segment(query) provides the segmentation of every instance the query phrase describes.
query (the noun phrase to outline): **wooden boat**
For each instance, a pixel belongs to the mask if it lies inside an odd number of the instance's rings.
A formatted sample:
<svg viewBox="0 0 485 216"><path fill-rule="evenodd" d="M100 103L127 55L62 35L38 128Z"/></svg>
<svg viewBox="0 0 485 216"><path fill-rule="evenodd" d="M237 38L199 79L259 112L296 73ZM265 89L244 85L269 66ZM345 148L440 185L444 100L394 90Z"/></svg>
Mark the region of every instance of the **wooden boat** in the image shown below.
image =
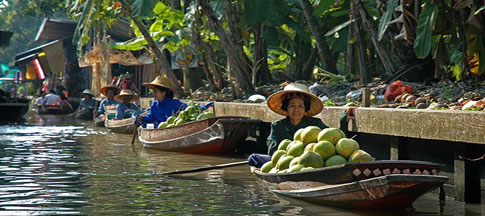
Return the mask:
<svg viewBox="0 0 485 216"><path fill-rule="evenodd" d="M271 190L275 193L282 195L300 199L307 201L336 207L345 208L367 210L400 209L408 207L418 198L422 195L439 187L447 181L448 177L442 176L426 175L404 174L392 174L348 183L322 186L293 190Z"/></svg>
<svg viewBox="0 0 485 216"><path fill-rule="evenodd" d="M83 108L85 109L77 110L75 113L75 117L76 119L87 120L92 120L93 118L93 114L94 108Z"/></svg>
<svg viewBox="0 0 485 216"><path fill-rule="evenodd" d="M270 190L278 194L301 199L308 201L337 207L359 209L371 209L404 208L408 206L422 195L440 186L446 182L449 178L442 176L438 176L439 171L444 165L429 162L404 160L400 161L383 160L379 161L346 164L335 166L315 169L304 172L299 172L283 174L275 174L263 173L256 168L251 168L257 177L265 181L269 186Z"/></svg>
<svg viewBox="0 0 485 216"><path fill-rule="evenodd" d="M106 115L109 115L114 117L116 114L116 106L118 105L104 105L105 111L105 115L102 115L95 117L94 121L94 125L97 127L103 127L105 126L105 122L107 118L106 119Z"/></svg>
<svg viewBox="0 0 485 216"><path fill-rule="evenodd" d="M4 97L0 98L0 113L2 113L0 120L3 121L20 120L28 110L30 102L28 99L16 98L2 98Z"/></svg>
<svg viewBox="0 0 485 216"><path fill-rule="evenodd" d="M47 106L42 106L38 107L38 111L37 109L38 114L46 114L57 115L68 114L72 112L72 111L70 108L58 105L45 105Z"/></svg>
<svg viewBox="0 0 485 216"><path fill-rule="evenodd" d="M206 120L191 122L168 128L158 129L147 129L140 127L138 129L139 139L143 144L144 147L166 151L171 151L202 154L221 154L233 152L237 147L241 139L245 137L250 129L262 121L246 118L248 117L228 116L204 119Z"/></svg>
<svg viewBox="0 0 485 216"><path fill-rule="evenodd" d="M134 119L132 118L126 118L128 119L118 120L106 120L104 124L104 126L110 130L111 131L117 133L125 133L132 134L135 127L135 126L133 123Z"/></svg>

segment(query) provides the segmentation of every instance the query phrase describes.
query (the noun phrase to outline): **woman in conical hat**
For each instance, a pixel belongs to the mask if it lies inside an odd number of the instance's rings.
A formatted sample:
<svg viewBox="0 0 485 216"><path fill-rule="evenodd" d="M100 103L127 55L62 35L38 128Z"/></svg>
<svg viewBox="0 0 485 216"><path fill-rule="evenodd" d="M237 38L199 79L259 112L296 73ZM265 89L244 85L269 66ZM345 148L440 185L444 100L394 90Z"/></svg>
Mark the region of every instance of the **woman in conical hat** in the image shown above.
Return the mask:
<svg viewBox="0 0 485 216"><path fill-rule="evenodd" d="M130 102L135 102L140 98L130 90L128 89L122 89L119 94L113 98L117 101L121 103L117 105L116 110L116 119L121 120L127 118L129 118L138 111L140 111L140 108L135 104Z"/></svg>
<svg viewBox="0 0 485 216"><path fill-rule="evenodd" d="M83 99L80 101L79 108L77 109L94 108L96 104L96 100L93 99L94 95L89 89L85 89L82 93L82 95Z"/></svg>
<svg viewBox="0 0 485 216"><path fill-rule="evenodd" d="M293 140L293 137L296 131L307 126L318 126L321 130L328 127L320 120L322 119L311 117L320 113L323 108L323 104L319 98L309 92L309 89L306 85L298 83L292 83L285 86L284 90L275 93L268 98L267 103L268 107L274 112L283 116L287 116L284 119L278 120L271 124L271 130L268 139L269 140L268 155L252 154L249 158L249 162L251 166L259 167L271 159L272 154L276 151L280 142L285 139Z"/></svg>
<svg viewBox="0 0 485 216"><path fill-rule="evenodd" d="M121 102L116 101L114 98L118 93L119 89L116 86L112 85L106 85L108 86L104 86L101 90L101 92L106 98L101 101L98 110L93 111L95 116L102 115L104 115L106 111L105 108L105 106L110 105L117 105Z"/></svg>
<svg viewBox="0 0 485 216"><path fill-rule="evenodd" d="M155 127L158 127L158 124L167 120L167 118L175 114L179 111L184 110L187 106L186 104L177 99L173 99L174 95L172 85L169 79L165 77L161 76L157 76L152 82L148 83L144 83L143 85L153 90L154 97L154 101L151 105L150 109L147 115L142 116L142 115L137 116L136 122L141 122L145 128L147 123L151 123L155 124Z"/></svg>

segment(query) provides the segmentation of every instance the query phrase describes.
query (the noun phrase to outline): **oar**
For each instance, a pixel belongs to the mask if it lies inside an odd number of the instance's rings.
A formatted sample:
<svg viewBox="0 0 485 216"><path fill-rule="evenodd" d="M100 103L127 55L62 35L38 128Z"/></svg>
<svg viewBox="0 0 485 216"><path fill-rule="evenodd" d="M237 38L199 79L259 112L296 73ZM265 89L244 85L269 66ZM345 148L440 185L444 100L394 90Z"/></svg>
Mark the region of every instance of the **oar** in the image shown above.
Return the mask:
<svg viewBox="0 0 485 216"><path fill-rule="evenodd" d="M133 130L133 134L131 144L133 147L134 145L136 135L137 127L138 129L138 125L136 122Z"/></svg>
<svg viewBox="0 0 485 216"><path fill-rule="evenodd" d="M217 169L234 166L243 165L248 164L248 161L239 161L241 162L237 162L222 164L217 165L202 167L185 170L176 171L172 171L168 172L160 173L162 175L181 174L188 173L199 172L209 170Z"/></svg>

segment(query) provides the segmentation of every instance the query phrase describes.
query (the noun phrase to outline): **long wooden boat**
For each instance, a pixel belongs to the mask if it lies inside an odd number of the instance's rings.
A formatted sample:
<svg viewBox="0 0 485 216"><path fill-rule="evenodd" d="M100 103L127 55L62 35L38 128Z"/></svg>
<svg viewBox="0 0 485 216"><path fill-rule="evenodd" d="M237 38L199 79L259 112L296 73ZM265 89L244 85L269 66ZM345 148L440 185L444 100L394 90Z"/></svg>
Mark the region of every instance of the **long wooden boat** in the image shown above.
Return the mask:
<svg viewBox="0 0 485 216"><path fill-rule="evenodd" d="M0 118L1 121L6 121L17 120L21 119L28 110L30 102L28 99L14 98L0 98L0 113L3 113L2 114Z"/></svg>
<svg viewBox="0 0 485 216"><path fill-rule="evenodd" d="M391 174L389 175L381 176L353 182L348 183L323 186L292 190L280 190L276 189L272 190L274 193L300 199L311 202L325 205L343 208L366 210L400 209L408 207L418 198L424 194L441 186L448 180L448 177L442 176L426 175L404 174Z"/></svg>
<svg viewBox="0 0 485 216"><path fill-rule="evenodd" d="M118 105L104 105L105 110L105 114L95 117L94 121L94 125L97 127L103 127L105 126L105 122L107 118L107 116L105 115L113 115L113 117L116 113L116 106Z"/></svg>
<svg viewBox="0 0 485 216"><path fill-rule="evenodd" d="M135 126L133 123L134 119L132 118L126 118L128 119L118 120L106 120L104 124L105 127L111 131L117 133L126 133L130 134L134 132Z"/></svg>
<svg viewBox="0 0 485 216"><path fill-rule="evenodd" d="M284 195L326 205L345 208L362 209L371 209L404 208L408 206L423 194L440 186L446 182L449 178L442 176L438 176L440 169L444 166L441 164L421 161L401 160L383 160L379 161L346 164L329 167L319 168L307 171L282 174L275 174L263 173L257 168L251 167L252 172L269 186L270 190L278 194Z"/></svg>
<svg viewBox="0 0 485 216"><path fill-rule="evenodd" d="M75 117L76 119L87 120L92 120L93 118L93 114L94 108L83 108L85 109L77 110L75 113Z"/></svg>
<svg viewBox="0 0 485 216"><path fill-rule="evenodd" d="M403 160L378 160L378 161L355 163L351 163L314 169L306 172L298 172L282 174L273 174L260 172L257 168L253 171L258 177L268 182L277 186L282 189L289 190L333 184L337 184L348 183L371 178L393 174L406 174L429 175L438 175L440 169L444 166L441 164L423 161ZM297 182L297 184L293 184L293 182Z"/></svg>
<svg viewBox="0 0 485 216"><path fill-rule="evenodd" d="M38 114L46 114L57 115L68 114L72 112L72 110L67 107L65 107L58 105L45 105L47 106L42 106L38 107L38 111L37 109Z"/></svg>
<svg viewBox="0 0 485 216"><path fill-rule="evenodd" d="M236 116L224 116L205 119L200 121L190 122L169 128L157 129L148 129L140 127L138 129L139 139L145 148L158 149L158 150L202 154L221 154L233 152L238 146L240 140L245 137L250 129L262 121Z"/></svg>

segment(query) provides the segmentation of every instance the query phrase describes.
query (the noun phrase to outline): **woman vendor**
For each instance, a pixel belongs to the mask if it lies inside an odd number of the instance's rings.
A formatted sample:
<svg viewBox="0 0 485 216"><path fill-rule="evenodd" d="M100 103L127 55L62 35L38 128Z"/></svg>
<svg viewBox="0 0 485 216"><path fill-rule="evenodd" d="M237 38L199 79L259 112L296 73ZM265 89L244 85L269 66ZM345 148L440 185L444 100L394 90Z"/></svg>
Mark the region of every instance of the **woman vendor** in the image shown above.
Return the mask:
<svg viewBox="0 0 485 216"><path fill-rule="evenodd" d="M157 76L152 82L148 83L144 83L143 85L153 90L154 97L154 101L151 105L149 112L145 115L138 115L136 119L137 124L141 122L145 128L147 123L153 123L155 128L157 128L159 123L166 121L168 117L169 117L186 108L188 106L179 100L173 98L174 96L173 90L168 79Z"/></svg>
<svg viewBox="0 0 485 216"><path fill-rule="evenodd" d="M286 88L282 91L275 93L268 98L267 103L268 107L274 112L287 117L283 119L272 122L270 134L268 138L269 144L268 151L268 155L258 154L252 154L249 158L249 165L259 167L271 159L271 155L276 151L280 142L285 139L293 140L293 136L297 130L309 126L317 126L322 129L327 128L321 119L312 117L322 111L323 105L319 98L309 92L309 89L306 85L297 83L292 83L284 87Z"/></svg>
<svg viewBox="0 0 485 216"><path fill-rule="evenodd" d="M98 110L93 111L95 116L102 115L104 115L106 111L105 108L106 105L117 105L121 102L114 100L115 95L119 94L118 93L118 89L116 86L112 85L107 85L109 86L104 86L101 90L102 94L106 96L106 98L101 101Z"/></svg>
<svg viewBox="0 0 485 216"><path fill-rule="evenodd" d="M138 106L130 102L134 102L138 100L139 98L136 94L132 93L132 91L128 89L122 89L119 95L115 96L114 99L119 102L121 103L117 105L116 110L116 118L117 120L121 120L127 118L131 118L133 114L138 114L137 112L141 110Z"/></svg>

